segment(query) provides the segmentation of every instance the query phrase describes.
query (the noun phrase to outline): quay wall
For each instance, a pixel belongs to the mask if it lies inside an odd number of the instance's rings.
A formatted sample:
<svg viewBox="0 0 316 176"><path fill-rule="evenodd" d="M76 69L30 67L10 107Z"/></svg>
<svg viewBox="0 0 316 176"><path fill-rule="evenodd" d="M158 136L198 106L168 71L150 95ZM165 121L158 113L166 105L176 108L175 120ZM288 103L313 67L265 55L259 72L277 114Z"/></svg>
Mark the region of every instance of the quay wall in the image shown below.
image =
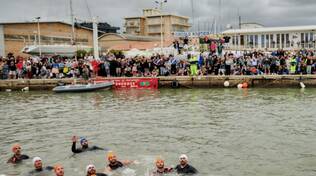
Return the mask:
<svg viewBox="0 0 316 176"><path fill-rule="evenodd" d="M159 88L224 88L224 82L227 81L229 82L229 88L237 88L237 85L243 83L247 82L250 88L300 88L300 84L301 82L305 84L306 88L316 88L316 75L262 75L258 76L214 76L192 77L178 77L174 76L162 77L158 77L159 83ZM8 89L15 90L20 90L28 86L30 90L50 90L55 87L60 83L70 84L75 81L72 79L19 79L15 80L0 80L0 92ZM81 81L77 79L76 83L81 83ZM110 78L104 78L107 79L112 79Z"/></svg>

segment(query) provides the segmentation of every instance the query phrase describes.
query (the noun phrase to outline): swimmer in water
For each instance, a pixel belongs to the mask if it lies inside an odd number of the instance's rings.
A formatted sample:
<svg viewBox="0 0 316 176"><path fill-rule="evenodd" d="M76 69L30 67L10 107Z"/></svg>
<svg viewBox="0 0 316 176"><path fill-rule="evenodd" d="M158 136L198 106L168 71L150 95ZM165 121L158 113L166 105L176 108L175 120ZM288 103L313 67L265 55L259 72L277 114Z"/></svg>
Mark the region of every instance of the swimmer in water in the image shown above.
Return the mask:
<svg viewBox="0 0 316 176"><path fill-rule="evenodd" d="M57 164L57 165L54 166L54 172L56 176L64 176L64 169L62 165Z"/></svg>
<svg viewBox="0 0 316 176"><path fill-rule="evenodd" d="M28 174L31 175L35 175L33 174L41 173L45 172L52 171L54 168L50 166L48 166L44 168L43 167L42 159L39 157L34 157L33 160L33 164L35 169Z"/></svg>
<svg viewBox="0 0 316 176"><path fill-rule="evenodd" d="M176 170L178 174L195 174L199 172L192 166L188 164L188 157L184 154L182 154L179 158L179 160L180 164L176 166L175 170Z"/></svg>
<svg viewBox="0 0 316 176"><path fill-rule="evenodd" d="M108 176L106 174L102 173L96 173L96 167L93 165L91 164L87 166L86 169L86 176Z"/></svg>
<svg viewBox="0 0 316 176"><path fill-rule="evenodd" d="M73 136L72 141L73 142L72 147L71 149L73 153L81 153L87 151L102 150L106 150L104 149L96 146L90 147L89 148L88 141L86 138L81 137L80 140L81 148L76 149L78 148L76 148L77 137L75 136Z"/></svg>
<svg viewBox="0 0 316 176"><path fill-rule="evenodd" d="M125 161L118 161L116 155L111 150L109 153L108 151L107 158L109 162L108 166L105 168L105 172L107 173L122 167L134 163L135 163L136 165L137 161L124 160Z"/></svg>
<svg viewBox="0 0 316 176"><path fill-rule="evenodd" d="M30 157L26 155L22 155L21 153L22 149L20 145L19 144L15 144L12 148L12 152L15 154L6 162L9 163L16 164L22 162L22 160L30 159L28 158Z"/></svg>
<svg viewBox="0 0 316 176"><path fill-rule="evenodd" d="M165 167L164 162L164 160L160 158L158 158L155 163L156 164L156 168L157 168L152 174L151 176L161 176L165 174L167 174L173 172L173 168L169 168Z"/></svg>

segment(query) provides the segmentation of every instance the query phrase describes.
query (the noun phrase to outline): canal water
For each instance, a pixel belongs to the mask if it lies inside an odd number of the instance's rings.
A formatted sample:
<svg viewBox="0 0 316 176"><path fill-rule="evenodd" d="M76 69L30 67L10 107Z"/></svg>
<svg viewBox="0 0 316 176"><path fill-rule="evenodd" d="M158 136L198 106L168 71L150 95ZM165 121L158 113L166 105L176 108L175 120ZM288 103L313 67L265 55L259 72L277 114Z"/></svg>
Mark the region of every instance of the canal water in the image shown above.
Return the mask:
<svg viewBox="0 0 316 176"><path fill-rule="evenodd" d="M75 135L87 137L91 144L106 148L115 152L121 160L127 159L140 161L138 165L132 165L112 175L141 176L148 175L154 169L154 162L157 157L165 158L165 166L177 166L179 155L183 153L188 155L190 164L199 170L201 176L316 176L316 89L251 89L247 90L227 89L181 89L177 90L163 89L161 90L142 90L104 91L82 94L56 94L49 92L0 92L0 174L11 175L24 175L32 170L32 160L27 160L16 166L6 164L7 159L11 156L11 146L16 143L22 144L23 153L32 157L39 156L43 159L44 165L53 165L60 162L65 168L65 175L75 176L84 175L85 167L91 163L96 165L98 172L102 172L107 164L105 151L88 152L74 156L71 151L71 137Z"/></svg>

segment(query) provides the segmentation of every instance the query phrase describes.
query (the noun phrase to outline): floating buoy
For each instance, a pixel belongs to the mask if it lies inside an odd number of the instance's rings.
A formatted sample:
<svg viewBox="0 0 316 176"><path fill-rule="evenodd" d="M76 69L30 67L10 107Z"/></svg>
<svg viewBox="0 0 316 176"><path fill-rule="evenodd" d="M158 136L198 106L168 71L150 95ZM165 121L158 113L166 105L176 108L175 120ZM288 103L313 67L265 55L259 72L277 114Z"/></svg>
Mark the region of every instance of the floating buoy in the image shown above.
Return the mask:
<svg viewBox="0 0 316 176"><path fill-rule="evenodd" d="M225 87L229 87L230 84L229 81L225 81L224 84Z"/></svg>
<svg viewBox="0 0 316 176"><path fill-rule="evenodd" d="M306 88L305 84L302 82L300 82L300 86L302 89Z"/></svg>
<svg viewBox="0 0 316 176"><path fill-rule="evenodd" d="M237 87L238 89L242 89L243 88L243 84L238 84Z"/></svg>
<svg viewBox="0 0 316 176"><path fill-rule="evenodd" d="M26 87L21 90L23 91L29 91L29 87Z"/></svg>

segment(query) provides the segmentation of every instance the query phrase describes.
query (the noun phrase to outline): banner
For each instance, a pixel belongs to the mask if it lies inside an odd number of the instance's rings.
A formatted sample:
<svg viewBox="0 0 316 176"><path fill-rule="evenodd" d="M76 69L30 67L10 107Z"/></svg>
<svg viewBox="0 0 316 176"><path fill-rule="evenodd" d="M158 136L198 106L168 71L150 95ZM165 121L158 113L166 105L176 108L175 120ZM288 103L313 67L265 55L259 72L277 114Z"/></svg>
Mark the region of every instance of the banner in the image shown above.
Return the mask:
<svg viewBox="0 0 316 176"><path fill-rule="evenodd" d="M199 37L204 36L211 35L214 33L212 32L205 32L207 31L203 32L202 31L200 32L174 32L174 36L177 37Z"/></svg>
<svg viewBox="0 0 316 176"><path fill-rule="evenodd" d="M101 83L111 81L114 83L113 88L116 89L158 89L158 78L98 78L94 80L94 82L99 83Z"/></svg>

